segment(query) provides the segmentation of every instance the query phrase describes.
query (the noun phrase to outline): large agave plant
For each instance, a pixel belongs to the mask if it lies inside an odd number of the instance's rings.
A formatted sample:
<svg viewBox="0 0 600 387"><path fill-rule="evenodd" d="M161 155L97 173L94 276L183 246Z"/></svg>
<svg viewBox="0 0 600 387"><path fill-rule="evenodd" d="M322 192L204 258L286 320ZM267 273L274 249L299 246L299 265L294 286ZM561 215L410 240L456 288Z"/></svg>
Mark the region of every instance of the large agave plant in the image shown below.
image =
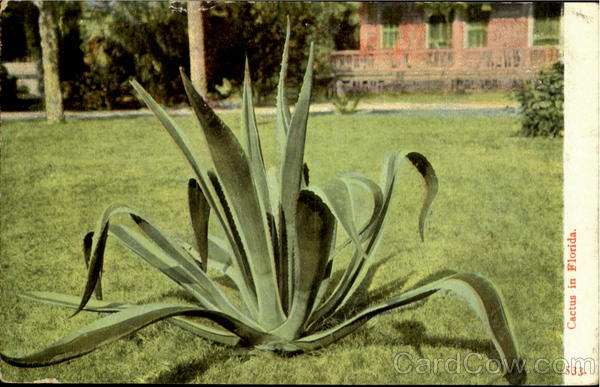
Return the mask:
<svg viewBox="0 0 600 387"><path fill-rule="evenodd" d="M195 241L194 247L179 242L164 234L140 212L126 206L114 205L105 210L95 232L88 233L84 239L84 255L89 272L82 298L47 292L28 292L22 297L82 311L113 312L81 330L59 340L40 352L24 356L0 356L8 363L24 367L47 366L83 355L160 320L167 320L195 334L220 343L286 352L313 350L327 345L349 334L377 315L421 300L441 290L450 290L463 297L480 317L506 367L519 361L519 355L498 293L489 281L477 274L455 274L416 288L356 312L357 292L373 273L374 254L381 236L398 172L405 166L414 167L424 179L426 192L419 220L419 230L422 239L425 217L437 191L437 178L428 160L418 152L388 154L384 160L381 186L359 174L345 174L323 184L309 184L308 171L303 157L311 91L313 56L312 46L299 98L292 114L288 108L285 87L289 33L288 27L277 94L276 122L280 151L279 171L266 170L254 113L248 67L245 74L242 109L243 145L205 102L182 71L184 86L210 152L210 165L201 165L198 155L177 123L134 81L133 86L164 126L189 163L195 175L188 183L189 209ZM140 257L176 283L194 299L195 303L157 303L140 305L102 300L101 277L107 239L109 233ZM338 280L332 276L333 262L340 250L350 247L354 253ZM239 293L239 303L234 303L209 269L230 279ZM209 216L214 216L225 236L221 238L208 232ZM134 219L135 229L114 221L113 217L124 214ZM364 221L354 212L360 206L373 209ZM337 223L349 238L336 246ZM329 318L345 311L353 313L342 320Z"/></svg>

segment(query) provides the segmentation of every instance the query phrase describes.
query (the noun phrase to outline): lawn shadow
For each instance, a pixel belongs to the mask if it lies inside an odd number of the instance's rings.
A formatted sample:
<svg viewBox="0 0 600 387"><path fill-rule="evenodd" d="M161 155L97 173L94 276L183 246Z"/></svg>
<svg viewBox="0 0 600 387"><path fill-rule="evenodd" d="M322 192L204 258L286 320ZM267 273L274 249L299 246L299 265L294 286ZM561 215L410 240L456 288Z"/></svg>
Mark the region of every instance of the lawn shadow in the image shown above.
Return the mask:
<svg viewBox="0 0 600 387"><path fill-rule="evenodd" d="M428 335L424 324L418 321L409 320L400 322L394 324L394 329L400 334L397 343L412 347L420 358L425 358L421 349L423 345L435 348L452 348L463 349L484 355L491 359L502 362L496 349L491 341L484 341L472 339L465 339L446 337L442 336ZM523 362L518 365L503 377L512 385L525 383L526 375ZM519 367L523 367L523 372L518 372Z"/></svg>
<svg viewBox="0 0 600 387"><path fill-rule="evenodd" d="M147 381L150 384L180 384L189 383L203 374L207 371L214 365L227 361L233 356L237 356L239 361L244 362L251 358L242 352L238 355L232 355L231 350L216 349L208 352L204 357L179 364L168 370L162 371L155 377Z"/></svg>
<svg viewBox="0 0 600 387"><path fill-rule="evenodd" d="M394 328L399 334L398 344L411 346L417 352L418 356L423 357L421 348L423 345L437 348L446 347L450 347L467 350L483 354L490 358L497 358L496 350L491 342L482 342L481 340L469 339L461 339L448 337L428 335L424 324L418 321L413 321L409 320L400 322L394 324Z"/></svg>
<svg viewBox="0 0 600 387"><path fill-rule="evenodd" d="M211 351L202 358L179 364L170 369L161 372L154 378L148 381L148 383L155 384L171 384L188 383L208 370L214 363L225 360L226 356L224 350L215 355L214 351Z"/></svg>
<svg viewBox="0 0 600 387"><path fill-rule="evenodd" d="M418 321L409 320L393 324L394 328L399 334L394 343L413 347L419 357L423 358L422 346L428 346L436 348L452 348L463 349L484 355L491 359L501 362L499 354L492 342L473 339L466 339L428 335L424 324ZM403 288L412 273L405 277L394 280L383 285L370 292L366 291L372 280L371 272L365 286L358 289L362 296L357 298L363 301L355 306L363 308L375 301L379 302L399 291L406 292ZM522 384L527 379L523 361L519 359L518 364L511 365L509 372L503 376L510 384ZM412 286L409 291L457 273L450 270L441 270L424 277ZM430 297L423 299L402 307L404 311L421 307Z"/></svg>
<svg viewBox="0 0 600 387"><path fill-rule="evenodd" d="M405 321L395 324L395 329L401 332L399 343L412 346L420 357L424 356L422 355L421 346L425 345L438 348L441 347L450 347L464 349L485 355L490 359L501 361L498 353L495 347L491 341L485 341L469 339L461 339L438 336L430 336L426 334L425 327L421 322L415 321ZM522 358L517 365L511 365L510 370L504 377L511 384L523 384L526 380L526 374ZM441 270L421 280L414 286L415 288L456 273L454 271L446 270ZM524 372L518 372L520 368Z"/></svg>
<svg viewBox="0 0 600 387"><path fill-rule="evenodd" d="M455 274L455 272L450 270L444 270L438 271L420 280L408 290L403 289L405 285L414 273L414 270L404 276L388 282L381 286L369 291L368 290L372 282L375 271L392 257L391 255L374 264L370 269L365 281L357 290L357 299L364 301L357 303L357 307L365 307L375 302L379 302L383 301L387 298L419 287L450 275ZM402 310L409 310L417 308L423 305L428 299L428 297L402 307Z"/></svg>

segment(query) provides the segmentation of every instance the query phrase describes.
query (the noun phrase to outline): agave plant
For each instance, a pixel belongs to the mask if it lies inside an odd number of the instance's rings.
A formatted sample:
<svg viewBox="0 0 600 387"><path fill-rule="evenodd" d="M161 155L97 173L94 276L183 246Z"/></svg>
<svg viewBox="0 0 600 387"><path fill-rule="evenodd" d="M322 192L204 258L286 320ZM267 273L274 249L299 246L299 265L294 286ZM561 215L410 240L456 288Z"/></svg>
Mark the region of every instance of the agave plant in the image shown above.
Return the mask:
<svg viewBox="0 0 600 387"><path fill-rule="evenodd" d="M288 106L285 86L289 33L288 27L277 94L276 125L279 141L279 171L266 170L253 107L251 86L247 62L243 89L242 124L244 138L241 143L205 102L182 70L181 74L187 95L209 151L209 162L202 164L183 129L133 80L132 85L163 125L185 157L195 175L188 183L189 210L195 242L193 247L166 235L137 210L121 205L110 206L102 215L96 230L84 236L83 253L89 271L82 298L49 292L29 292L20 295L25 298L84 311L104 312L104 316L85 328L59 340L39 352L24 356L0 355L4 361L17 366L31 367L51 365L83 355L160 320L166 320L202 337L224 344L284 352L309 351L325 346L349 334L377 315L421 300L439 291L449 290L463 297L480 317L506 367L519 361L519 355L498 292L489 281L477 274L454 274L416 288L360 310L356 308L359 290L374 272L374 255L381 236L398 173L406 166L417 169L425 184L425 196L418 223L421 239L423 235L425 218L437 191L437 176L427 159L418 152L388 154L384 160L381 186L357 173L345 173L323 184L309 184L308 169L303 160L311 86L313 55L312 44L301 91L292 114ZM195 302L137 304L103 300L101 280L107 239L109 234L181 287ZM352 253L339 278L332 275L333 263L343 249ZM214 274L215 270L230 280L239 297L237 304L232 300ZM223 232L223 238L209 233L209 216L213 216ZM335 243L338 223L347 236L342 243ZM131 227L115 220L117 215L125 215L133 220ZM356 208L369 208L369 214L362 220ZM342 312L346 312L345 319L330 319Z"/></svg>

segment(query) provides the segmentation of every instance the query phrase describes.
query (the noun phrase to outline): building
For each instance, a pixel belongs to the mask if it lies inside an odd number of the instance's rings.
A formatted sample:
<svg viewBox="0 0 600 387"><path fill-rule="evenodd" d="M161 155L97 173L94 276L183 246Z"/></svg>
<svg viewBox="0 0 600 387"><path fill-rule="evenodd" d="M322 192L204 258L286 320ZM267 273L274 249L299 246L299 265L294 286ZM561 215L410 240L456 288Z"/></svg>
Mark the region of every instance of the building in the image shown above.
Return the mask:
<svg viewBox="0 0 600 387"><path fill-rule="evenodd" d="M365 2L360 4L360 50L333 51L331 59L335 88L363 92L398 91L430 89L513 88L526 79L534 77L540 69L559 60L562 54L562 3L435 3L413 2Z"/></svg>

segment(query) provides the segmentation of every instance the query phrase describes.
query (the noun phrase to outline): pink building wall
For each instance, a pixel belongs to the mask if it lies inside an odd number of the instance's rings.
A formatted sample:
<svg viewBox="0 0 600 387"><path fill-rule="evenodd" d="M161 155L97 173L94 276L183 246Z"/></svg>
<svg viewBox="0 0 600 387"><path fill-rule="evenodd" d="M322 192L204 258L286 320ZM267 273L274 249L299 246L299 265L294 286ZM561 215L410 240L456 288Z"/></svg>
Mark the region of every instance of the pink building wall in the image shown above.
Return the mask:
<svg viewBox="0 0 600 387"><path fill-rule="evenodd" d="M371 23L368 19L367 12L367 7L366 3L361 3L360 12L360 53L364 55L367 51L376 50L379 46L380 26L375 23Z"/></svg>
<svg viewBox="0 0 600 387"><path fill-rule="evenodd" d="M529 38L528 31L529 4L517 3L519 4L503 4L502 6L494 5L492 16L488 25L488 47L495 48L511 48L528 47Z"/></svg>
<svg viewBox="0 0 600 387"><path fill-rule="evenodd" d="M452 48L464 48L464 44L466 23L460 15L455 17L452 27Z"/></svg>
<svg viewBox="0 0 600 387"><path fill-rule="evenodd" d="M533 26L528 24L533 21L532 3L493 3L487 28L487 41L485 47L465 48L468 24L459 10L455 16L452 26L452 49L428 49L428 14L415 3L409 2L370 3L375 9L362 2L361 7L360 50L337 51L331 54L332 70L337 87L370 92L389 91L404 91L426 89L454 89L461 90L481 88L517 88L526 79L530 79L541 69L561 59L562 52L559 46L531 46ZM381 21L385 7L400 7L397 40L395 49L384 49L380 47L382 36Z"/></svg>
<svg viewBox="0 0 600 387"><path fill-rule="evenodd" d="M488 48L511 48L528 47L529 38L528 21L530 4L524 3L503 4L492 4L493 8L488 26ZM425 12L417 7L414 3L398 5L403 7L401 22L399 28L399 37L397 50L423 49L427 47L427 26ZM376 21L368 22L367 17L367 8L366 3L361 3L360 51L362 55L368 51L380 49L380 41L381 27ZM453 48L464 48L466 24L461 15L457 15L454 20L452 28L453 39Z"/></svg>
<svg viewBox="0 0 600 387"><path fill-rule="evenodd" d="M426 38L427 31L424 16L424 14L415 9L414 5L410 4L408 7L408 4L404 13L403 11L400 28L400 36L397 49L401 50L420 49L426 48L427 43Z"/></svg>

